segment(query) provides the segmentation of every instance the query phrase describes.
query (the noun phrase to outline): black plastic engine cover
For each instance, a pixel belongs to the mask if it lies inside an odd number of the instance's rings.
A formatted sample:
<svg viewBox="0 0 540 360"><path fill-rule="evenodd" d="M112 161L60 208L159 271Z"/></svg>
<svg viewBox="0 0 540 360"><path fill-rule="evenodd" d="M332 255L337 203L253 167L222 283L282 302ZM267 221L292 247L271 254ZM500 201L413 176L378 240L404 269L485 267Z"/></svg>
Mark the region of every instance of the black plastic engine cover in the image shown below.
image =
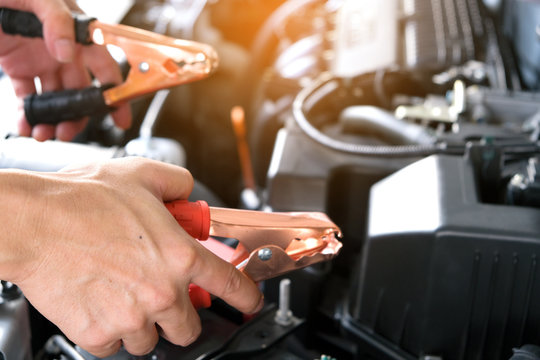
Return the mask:
<svg viewBox="0 0 540 360"><path fill-rule="evenodd" d="M540 209L480 203L472 165L462 157L432 156L410 165L376 184L371 191L368 232L358 277L358 284L354 289L348 315L343 322L344 327L367 348L386 348L384 358L402 358L408 354L413 358L424 355L439 356L446 360L457 359L509 359L514 347L537 342L540 336L540 284L539 280L540 228Z"/></svg>

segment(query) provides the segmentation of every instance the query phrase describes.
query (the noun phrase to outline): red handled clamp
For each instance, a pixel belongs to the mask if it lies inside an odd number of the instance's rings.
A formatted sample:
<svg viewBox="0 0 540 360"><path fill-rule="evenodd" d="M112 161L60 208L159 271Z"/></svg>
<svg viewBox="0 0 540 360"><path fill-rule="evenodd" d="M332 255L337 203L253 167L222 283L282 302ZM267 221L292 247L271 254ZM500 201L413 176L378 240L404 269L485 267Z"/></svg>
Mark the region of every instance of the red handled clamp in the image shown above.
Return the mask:
<svg viewBox="0 0 540 360"><path fill-rule="evenodd" d="M205 240L211 235L237 239L239 243L231 262L254 281L260 281L278 276L288 272L331 259L338 254L342 246L338 239L341 235L341 231L325 214L317 212L293 212L269 213L265 212L211 207L204 201L190 202L186 200L173 201L165 205L182 227L192 236L200 240ZM210 303L210 295L204 295L205 291L194 286L190 286L190 294L193 304L197 307L208 307ZM200 301L201 295L204 300Z"/></svg>

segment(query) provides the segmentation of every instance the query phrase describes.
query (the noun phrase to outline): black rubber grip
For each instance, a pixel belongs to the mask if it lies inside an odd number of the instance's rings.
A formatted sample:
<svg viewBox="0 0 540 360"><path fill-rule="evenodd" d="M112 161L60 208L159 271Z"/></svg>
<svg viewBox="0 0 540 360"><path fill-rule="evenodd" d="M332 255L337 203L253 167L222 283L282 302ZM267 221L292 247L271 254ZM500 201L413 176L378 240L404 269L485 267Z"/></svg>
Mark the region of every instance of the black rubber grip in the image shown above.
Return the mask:
<svg viewBox="0 0 540 360"><path fill-rule="evenodd" d="M38 95L34 94L25 98L24 103L24 108L27 121L32 126L39 124L50 124L55 125L61 122L77 120L87 116L102 116L114 109L106 104L102 93L107 87L90 87L80 90L66 90L54 92L49 92Z"/></svg>
<svg viewBox="0 0 540 360"><path fill-rule="evenodd" d="M4 8L0 8L0 23L4 33L12 35L20 35L26 37L43 37L43 27L41 22L34 13ZM73 14L75 37L76 42L86 45L92 44L89 32L89 24L96 19L83 14Z"/></svg>
<svg viewBox="0 0 540 360"><path fill-rule="evenodd" d="M2 8L0 12L0 21L3 32L12 35L21 35L27 37L43 37L42 23L33 13L9 9L7 8Z"/></svg>

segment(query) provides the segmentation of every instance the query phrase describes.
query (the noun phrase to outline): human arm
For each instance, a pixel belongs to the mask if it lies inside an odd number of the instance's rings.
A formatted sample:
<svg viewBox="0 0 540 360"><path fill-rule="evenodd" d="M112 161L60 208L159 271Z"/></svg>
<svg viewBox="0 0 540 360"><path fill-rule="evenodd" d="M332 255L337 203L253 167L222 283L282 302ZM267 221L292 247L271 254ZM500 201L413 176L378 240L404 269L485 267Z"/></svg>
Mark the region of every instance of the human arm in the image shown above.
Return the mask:
<svg viewBox="0 0 540 360"><path fill-rule="evenodd" d="M32 304L63 331L70 339L97 356L104 357L117 351L121 344L134 355L146 354L155 346L159 333L175 344L186 345L194 341L200 331L199 319L189 300L188 288L190 283L196 284L244 312L254 312L262 305L262 297L255 284L229 264L218 258L185 233L163 205L164 201L187 198L193 185L191 176L185 169L140 158L129 158L62 170L58 173L38 173L10 170L0 171L0 190L3 200L0 205L0 227L5 230L0 242L0 278L17 284Z"/></svg>
<svg viewBox="0 0 540 360"><path fill-rule="evenodd" d="M43 23L44 40L23 38L16 36L9 36L0 32L0 66L10 76L16 95L21 99L28 95L36 92L34 81L35 76L40 79L43 91L83 88L91 84L90 72L102 83L120 83L122 80L119 68L103 46L93 45L89 46L75 45L74 38L73 20L70 12L80 10L73 0L0 0L0 6L33 12ZM76 121L64 122L57 126L49 125L38 125L31 129L21 110L21 117L19 121L19 134L26 136L32 136L39 140L44 140L55 137L61 140L70 140L85 127L88 119ZM131 114L129 106L125 104L117 108L112 114L117 126L124 129L129 127L131 123Z"/></svg>

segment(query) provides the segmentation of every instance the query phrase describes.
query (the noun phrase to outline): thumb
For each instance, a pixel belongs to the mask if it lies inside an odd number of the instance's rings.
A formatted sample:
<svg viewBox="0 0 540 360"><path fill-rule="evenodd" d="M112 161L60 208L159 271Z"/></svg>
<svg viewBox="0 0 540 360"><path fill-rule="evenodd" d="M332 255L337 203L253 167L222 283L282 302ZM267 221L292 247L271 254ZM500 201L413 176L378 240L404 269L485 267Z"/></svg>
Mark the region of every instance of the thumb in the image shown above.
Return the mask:
<svg viewBox="0 0 540 360"><path fill-rule="evenodd" d="M57 61L64 63L68 63L73 60L75 53L75 45L74 22L70 10L64 2L60 0L50 0L46 1L34 1L34 12L43 24L43 33L46 45L49 52Z"/></svg>

